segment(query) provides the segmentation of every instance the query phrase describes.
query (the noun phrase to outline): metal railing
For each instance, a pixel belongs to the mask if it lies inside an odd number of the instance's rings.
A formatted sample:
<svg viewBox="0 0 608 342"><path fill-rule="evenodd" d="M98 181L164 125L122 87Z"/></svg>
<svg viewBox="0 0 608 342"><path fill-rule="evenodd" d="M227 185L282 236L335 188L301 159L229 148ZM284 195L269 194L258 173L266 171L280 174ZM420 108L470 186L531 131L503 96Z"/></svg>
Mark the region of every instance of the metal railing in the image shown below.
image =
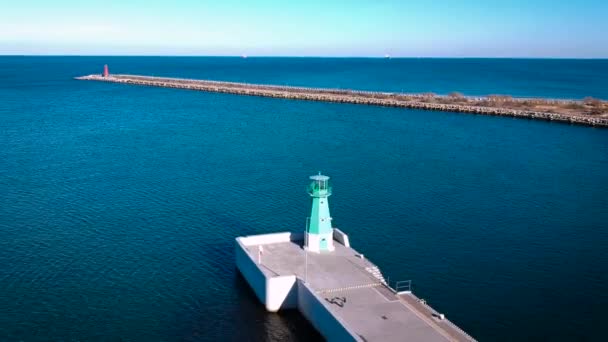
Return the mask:
<svg viewBox="0 0 608 342"><path fill-rule="evenodd" d="M412 281L410 280L405 280L403 281L397 281L395 284L395 285L394 289L396 293L411 292L412 287L411 284Z"/></svg>

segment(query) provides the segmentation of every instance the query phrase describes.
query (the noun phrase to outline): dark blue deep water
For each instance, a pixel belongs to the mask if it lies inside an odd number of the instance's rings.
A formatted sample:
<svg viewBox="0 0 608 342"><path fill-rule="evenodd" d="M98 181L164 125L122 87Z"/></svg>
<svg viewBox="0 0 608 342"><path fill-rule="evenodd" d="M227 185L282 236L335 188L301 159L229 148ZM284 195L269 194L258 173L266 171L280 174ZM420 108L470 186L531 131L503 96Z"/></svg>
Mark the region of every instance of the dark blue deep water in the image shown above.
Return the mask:
<svg viewBox="0 0 608 342"><path fill-rule="evenodd" d="M608 286L608 129L517 119L327 103L304 102L78 81L71 77L100 71L105 62L113 72L330 87L445 93L456 90L470 95L499 93L526 96L608 98L608 61L573 60L309 59L248 58L32 57L0 57L0 341L98 341L315 340L321 338L296 311L268 315L236 272L233 257L233 238L245 234L304 229L310 199L304 191L308 176L320 170L334 178L334 195L329 199L335 224L349 234L353 245L377 263L391 280L413 279L414 291L476 338L488 341L545 340L604 340Z"/></svg>

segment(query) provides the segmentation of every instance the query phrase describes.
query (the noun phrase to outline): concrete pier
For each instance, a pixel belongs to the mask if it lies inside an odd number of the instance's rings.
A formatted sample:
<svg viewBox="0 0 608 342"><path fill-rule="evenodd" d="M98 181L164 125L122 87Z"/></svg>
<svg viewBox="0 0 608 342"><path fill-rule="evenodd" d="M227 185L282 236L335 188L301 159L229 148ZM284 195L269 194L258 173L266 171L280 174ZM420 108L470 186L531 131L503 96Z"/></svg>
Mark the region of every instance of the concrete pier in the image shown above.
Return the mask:
<svg viewBox="0 0 608 342"><path fill-rule="evenodd" d="M236 265L267 310L273 312L288 309L298 309L328 341L476 341L438 312L414 295L408 286L399 292L388 285L378 267L356 250L343 244L345 233L335 234L334 244L335 250L329 253L313 253L303 249L304 233L279 233L240 237L236 239Z"/></svg>
<svg viewBox="0 0 608 342"><path fill-rule="evenodd" d="M443 111L534 119L602 127L608 127L608 103L601 101L597 101L592 105L587 105L580 101L560 100L521 99L510 99L508 103L516 108L507 108L507 102L502 100L494 100L490 97L470 98L454 98L433 95L393 93L332 89L281 86L173 78L110 74L106 76L94 74L75 78L81 80L87 80L183 89L232 94L302 100L374 105L426 110ZM585 111L599 110L602 114L590 114ZM540 103L543 110L538 110L536 103Z"/></svg>

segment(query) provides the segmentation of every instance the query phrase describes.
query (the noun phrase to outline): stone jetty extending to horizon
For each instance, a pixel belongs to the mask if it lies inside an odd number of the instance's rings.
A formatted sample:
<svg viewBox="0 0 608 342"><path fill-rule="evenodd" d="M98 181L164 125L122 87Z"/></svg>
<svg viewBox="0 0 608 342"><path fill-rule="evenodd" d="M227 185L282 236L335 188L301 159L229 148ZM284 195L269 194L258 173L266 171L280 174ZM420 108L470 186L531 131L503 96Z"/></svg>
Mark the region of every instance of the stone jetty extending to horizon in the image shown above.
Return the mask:
<svg viewBox="0 0 608 342"><path fill-rule="evenodd" d="M204 80L120 74L93 75L75 77L79 80L89 80L170 88L174 88L241 95L269 97L287 99L372 105L427 110L535 119L602 127L608 127L608 102L589 98L582 101L514 98L506 96L468 97L455 93L445 96L430 94L415 94L351 90L270 85Z"/></svg>

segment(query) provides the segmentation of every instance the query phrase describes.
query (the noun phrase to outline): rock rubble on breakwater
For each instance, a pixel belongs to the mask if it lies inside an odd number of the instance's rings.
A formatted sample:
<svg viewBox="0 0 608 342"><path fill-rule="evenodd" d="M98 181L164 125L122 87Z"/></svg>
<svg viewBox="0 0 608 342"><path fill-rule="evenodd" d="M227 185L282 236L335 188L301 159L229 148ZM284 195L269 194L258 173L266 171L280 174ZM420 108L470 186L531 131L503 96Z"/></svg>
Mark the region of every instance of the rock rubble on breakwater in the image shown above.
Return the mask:
<svg viewBox="0 0 608 342"><path fill-rule="evenodd" d="M290 99L385 106L427 110L467 113L487 115L504 116L553 121L594 126L608 127L608 118L607 114L595 115L585 114L582 110L578 112L570 110L564 113L508 108L497 106L490 106L456 103L462 102L462 98L439 97L420 94L408 94L347 90L267 85L215 81L128 75L110 75L105 77L100 75L89 75L75 78L81 80L89 80L172 88L186 89L211 92ZM572 104L583 107L579 101L554 101L563 104ZM489 98L477 98L482 102ZM523 104L526 100L514 100ZM439 103L438 100L449 103Z"/></svg>

